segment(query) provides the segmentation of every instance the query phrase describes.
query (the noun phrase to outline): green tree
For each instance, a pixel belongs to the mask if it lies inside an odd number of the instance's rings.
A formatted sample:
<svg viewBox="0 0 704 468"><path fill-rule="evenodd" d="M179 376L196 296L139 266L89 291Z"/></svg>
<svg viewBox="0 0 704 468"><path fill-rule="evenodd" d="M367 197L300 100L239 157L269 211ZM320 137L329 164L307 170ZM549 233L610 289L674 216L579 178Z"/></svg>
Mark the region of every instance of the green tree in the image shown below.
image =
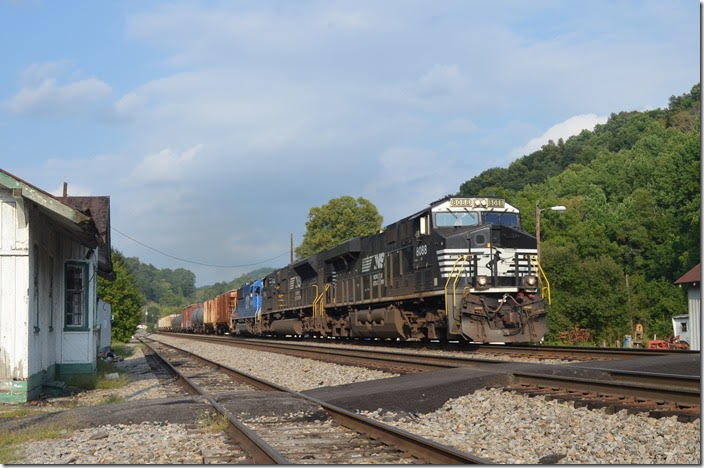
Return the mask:
<svg viewBox="0 0 704 468"><path fill-rule="evenodd" d="M98 295L102 300L111 304L112 314L114 318L112 324L112 340L125 342L129 340L142 318L142 308L144 304L144 299L126 265L124 256L117 251L113 250L112 255L113 268L117 277L113 282L98 277Z"/></svg>
<svg viewBox="0 0 704 468"><path fill-rule="evenodd" d="M155 331L157 326L158 320L161 316L161 309L158 304L154 303L150 303L147 307L147 331L151 332Z"/></svg>
<svg viewBox="0 0 704 468"><path fill-rule="evenodd" d="M496 195L505 197L521 210L523 229L534 232L534 206L566 205L568 211L559 216L545 215L541 220L541 261L552 286L552 303L548 316L548 339L556 339L560 332L575 327L588 328L596 340L619 341L638 323L644 324L648 337L672 335L671 316L686 313L685 291L672 283L696 263L700 256L700 87L697 83L689 93L672 97L667 109L613 113L606 123L556 144L550 142L537 151L518 159L505 168L492 168L461 184L461 195Z"/></svg>
<svg viewBox="0 0 704 468"><path fill-rule="evenodd" d="M359 236L374 234L380 230L383 218L378 212L375 206L368 200L361 197L355 199L349 196L343 196L331 200L326 204L320 207L314 207L310 209L302 244L295 249L297 258L304 258L335 246L349 239Z"/></svg>

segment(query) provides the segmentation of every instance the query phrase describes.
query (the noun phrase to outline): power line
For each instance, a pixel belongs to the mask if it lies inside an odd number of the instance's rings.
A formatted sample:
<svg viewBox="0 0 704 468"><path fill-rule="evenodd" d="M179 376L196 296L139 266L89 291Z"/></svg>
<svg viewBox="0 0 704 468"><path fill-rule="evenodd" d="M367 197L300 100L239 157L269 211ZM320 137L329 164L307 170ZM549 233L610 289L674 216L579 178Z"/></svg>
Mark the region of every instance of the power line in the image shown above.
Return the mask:
<svg viewBox="0 0 704 468"><path fill-rule="evenodd" d="M204 266L218 268L236 268L253 266L274 260L287 254L288 252L282 253L274 257L257 262L247 264L235 265L217 265L200 262L186 259L171 255L144 243L122 232L111 225L111 229L136 243L167 257L184 262Z"/></svg>

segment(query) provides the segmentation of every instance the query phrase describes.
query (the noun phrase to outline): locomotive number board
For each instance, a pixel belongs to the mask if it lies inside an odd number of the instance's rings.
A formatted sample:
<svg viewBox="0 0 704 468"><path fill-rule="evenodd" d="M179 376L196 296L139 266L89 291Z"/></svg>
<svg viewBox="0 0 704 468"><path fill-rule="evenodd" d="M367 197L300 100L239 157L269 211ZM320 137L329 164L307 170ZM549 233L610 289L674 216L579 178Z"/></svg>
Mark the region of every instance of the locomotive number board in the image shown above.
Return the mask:
<svg viewBox="0 0 704 468"><path fill-rule="evenodd" d="M505 202L503 199L487 198L450 198L450 207L470 207L493 208L505 208Z"/></svg>

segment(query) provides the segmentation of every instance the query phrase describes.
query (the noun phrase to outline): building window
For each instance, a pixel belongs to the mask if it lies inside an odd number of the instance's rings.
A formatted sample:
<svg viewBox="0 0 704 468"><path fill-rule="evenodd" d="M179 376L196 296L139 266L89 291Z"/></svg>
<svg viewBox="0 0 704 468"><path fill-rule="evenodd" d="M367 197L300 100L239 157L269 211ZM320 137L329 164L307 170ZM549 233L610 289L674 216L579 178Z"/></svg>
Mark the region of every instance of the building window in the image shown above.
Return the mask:
<svg viewBox="0 0 704 468"><path fill-rule="evenodd" d="M683 322L679 325L681 325L681 332L687 332L687 323L685 322Z"/></svg>
<svg viewBox="0 0 704 468"><path fill-rule="evenodd" d="M64 330L88 330L88 264L80 262L67 262L65 266L65 313Z"/></svg>

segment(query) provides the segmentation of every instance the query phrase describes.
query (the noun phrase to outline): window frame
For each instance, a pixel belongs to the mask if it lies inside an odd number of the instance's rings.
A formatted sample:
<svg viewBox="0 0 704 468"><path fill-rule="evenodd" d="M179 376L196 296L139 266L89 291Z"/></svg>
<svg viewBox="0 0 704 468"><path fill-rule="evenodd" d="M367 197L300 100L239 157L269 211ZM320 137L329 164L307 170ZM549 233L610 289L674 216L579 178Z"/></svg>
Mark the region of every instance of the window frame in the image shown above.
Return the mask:
<svg viewBox="0 0 704 468"><path fill-rule="evenodd" d="M64 297L63 330L66 332L79 331L77 332L89 331L89 298L90 286L88 283L88 263L79 261L66 261L64 264ZM69 307L68 280L69 282L68 268L71 266L80 266L83 273L84 310L83 312L84 322L83 326L67 325L67 314Z"/></svg>

